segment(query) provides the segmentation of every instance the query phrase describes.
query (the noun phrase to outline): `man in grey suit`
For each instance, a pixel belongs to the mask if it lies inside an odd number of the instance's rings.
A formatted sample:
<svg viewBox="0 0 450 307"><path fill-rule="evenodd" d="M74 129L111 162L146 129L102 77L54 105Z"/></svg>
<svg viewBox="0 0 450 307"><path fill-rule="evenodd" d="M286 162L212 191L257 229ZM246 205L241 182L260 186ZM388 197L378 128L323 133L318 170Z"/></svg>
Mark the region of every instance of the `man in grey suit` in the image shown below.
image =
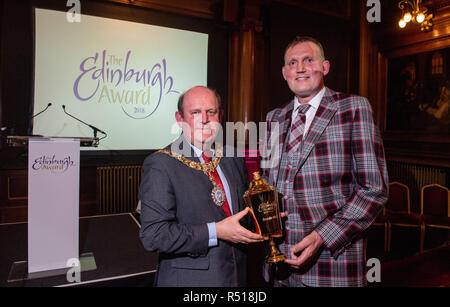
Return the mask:
<svg viewBox="0 0 450 307"><path fill-rule="evenodd" d="M147 157L143 166L143 177L139 194L141 205L141 220L142 224L140 235L143 244L146 249L159 252L159 264L155 282L155 286L246 286L246 244L260 242L263 238L245 228L250 219L242 196L249 185L243 159L231 157L221 157L220 148L211 146L215 139L221 121L220 98L215 91L205 87L199 86L189 90L180 97L175 118L184 132L176 141L164 149Z"/></svg>

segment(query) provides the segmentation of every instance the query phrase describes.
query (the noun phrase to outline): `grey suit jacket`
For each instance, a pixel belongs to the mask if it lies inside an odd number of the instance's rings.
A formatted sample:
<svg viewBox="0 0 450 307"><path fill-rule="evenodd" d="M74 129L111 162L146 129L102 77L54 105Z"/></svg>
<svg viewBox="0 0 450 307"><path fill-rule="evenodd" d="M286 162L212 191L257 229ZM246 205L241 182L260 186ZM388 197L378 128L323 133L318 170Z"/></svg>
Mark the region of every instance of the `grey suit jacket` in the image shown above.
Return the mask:
<svg viewBox="0 0 450 307"><path fill-rule="evenodd" d="M227 217L222 208L215 205L211 197L212 184L206 175L201 171L189 167L178 160L166 154L157 152L146 158L143 167L143 176L140 188L139 197L142 206L141 211L141 218L142 226L140 232L141 241L147 250L159 252L159 264L155 282L155 286L246 286L246 250L245 246L218 240L218 246L208 247L209 242L207 223L219 221ZM229 183L232 200L233 212L237 213L246 207L242 196L248 187L248 181L247 176L242 158L233 158L223 157L219 165ZM166 148L179 153L190 153L188 159L199 162L188 144L182 136ZM246 217L240 221L245 227L250 219Z"/></svg>

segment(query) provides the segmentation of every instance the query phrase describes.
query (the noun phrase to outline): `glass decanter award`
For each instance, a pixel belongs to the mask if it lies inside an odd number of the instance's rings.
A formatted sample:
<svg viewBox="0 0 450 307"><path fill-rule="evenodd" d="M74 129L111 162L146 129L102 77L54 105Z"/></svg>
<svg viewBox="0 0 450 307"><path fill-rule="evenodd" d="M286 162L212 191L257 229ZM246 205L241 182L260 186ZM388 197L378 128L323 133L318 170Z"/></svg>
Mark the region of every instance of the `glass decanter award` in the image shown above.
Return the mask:
<svg viewBox="0 0 450 307"><path fill-rule="evenodd" d="M278 203L278 193L275 187L268 185L266 181L260 177L259 172L253 172L253 179L248 190L244 193L244 199L253 218L256 228L256 233L269 237L270 251L266 259L266 263L275 263L280 262L286 259L286 256L278 251L272 236L282 236L282 227Z"/></svg>

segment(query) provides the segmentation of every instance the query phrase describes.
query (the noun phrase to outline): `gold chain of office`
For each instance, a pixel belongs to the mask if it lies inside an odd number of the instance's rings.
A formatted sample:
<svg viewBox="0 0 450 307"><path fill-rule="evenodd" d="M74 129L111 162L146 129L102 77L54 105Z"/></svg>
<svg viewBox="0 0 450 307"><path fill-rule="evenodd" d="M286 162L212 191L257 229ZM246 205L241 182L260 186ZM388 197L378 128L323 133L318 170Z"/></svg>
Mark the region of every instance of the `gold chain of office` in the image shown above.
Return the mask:
<svg viewBox="0 0 450 307"><path fill-rule="evenodd" d="M213 188L211 192L211 196L214 202L217 206L221 207L225 201L225 194L223 190L217 185L212 175L212 174L216 169L221 160L222 156L222 152L220 149L216 150L215 158L211 161L206 163L202 163L193 161L186 158L180 154L164 149L157 151L166 154L178 160L187 166L194 169L203 171L205 175L207 175L213 186Z"/></svg>

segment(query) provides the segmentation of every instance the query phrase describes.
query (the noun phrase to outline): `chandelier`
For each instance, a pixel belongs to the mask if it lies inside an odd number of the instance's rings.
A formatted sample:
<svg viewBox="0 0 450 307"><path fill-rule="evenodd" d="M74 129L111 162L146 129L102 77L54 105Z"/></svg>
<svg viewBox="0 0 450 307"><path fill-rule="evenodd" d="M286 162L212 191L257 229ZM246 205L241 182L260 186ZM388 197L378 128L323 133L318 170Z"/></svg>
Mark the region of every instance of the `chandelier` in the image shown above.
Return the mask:
<svg viewBox="0 0 450 307"><path fill-rule="evenodd" d="M410 21L416 23L420 26L421 31L430 31L432 27L432 21L433 13L428 11L428 8L421 6L422 0L403 0L398 2L398 6L402 11L402 17L398 23L400 28L404 28Z"/></svg>

